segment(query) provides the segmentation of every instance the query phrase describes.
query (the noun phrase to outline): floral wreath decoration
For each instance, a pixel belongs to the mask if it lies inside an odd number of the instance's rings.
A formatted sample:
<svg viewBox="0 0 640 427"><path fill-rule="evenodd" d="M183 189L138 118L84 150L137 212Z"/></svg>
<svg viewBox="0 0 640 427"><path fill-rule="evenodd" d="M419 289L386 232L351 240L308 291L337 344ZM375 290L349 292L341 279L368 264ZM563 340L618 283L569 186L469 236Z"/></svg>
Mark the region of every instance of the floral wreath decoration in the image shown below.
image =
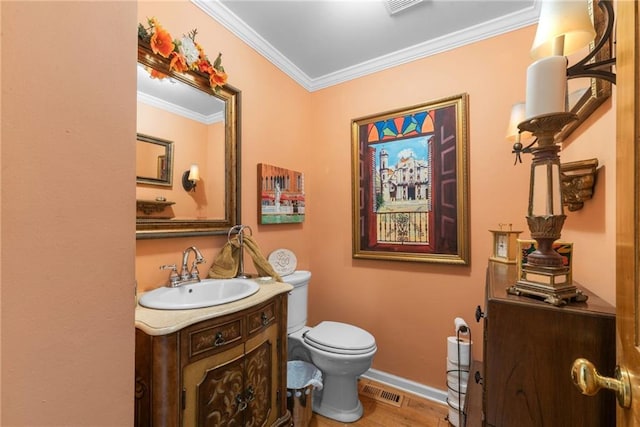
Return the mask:
<svg viewBox="0 0 640 427"><path fill-rule="evenodd" d="M148 18L149 28L145 28L142 23L138 25L138 37L149 45L154 54L170 59L169 69L176 72L197 71L208 75L210 85L215 92L227 82L227 75L222 64L221 52L212 64L202 48L195 40L197 29L193 30L179 39L173 39L169 32L160 25L155 17ZM161 79L168 76L156 70L150 69L151 77Z"/></svg>

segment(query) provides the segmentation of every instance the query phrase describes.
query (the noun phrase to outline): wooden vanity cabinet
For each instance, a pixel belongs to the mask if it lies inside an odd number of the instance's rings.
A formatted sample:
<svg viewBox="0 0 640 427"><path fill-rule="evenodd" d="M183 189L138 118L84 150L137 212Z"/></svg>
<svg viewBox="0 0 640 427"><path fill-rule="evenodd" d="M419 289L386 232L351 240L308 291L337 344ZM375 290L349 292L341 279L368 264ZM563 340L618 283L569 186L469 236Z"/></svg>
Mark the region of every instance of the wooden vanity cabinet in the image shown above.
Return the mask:
<svg viewBox="0 0 640 427"><path fill-rule="evenodd" d="M290 424L291 418L286 407L286 312L287 294L280 294L263 303L235 313L199 322L167 335L152 336L136 328L136 393L135 426L282 426Z"/></svg>
<svg viewBox="0 0 640 427"><path fill-rule="evenodd" d="M506 288L515 283L517 271L514 265L489 262L486 286L486 305L484 309L484 337L483 363L479 369L478 382L482 387L482 404L478 405L474 371L470 372L468 398L475 401L467 402L466 426L473 427L481 425L500 427L587 426L599 427L615 425L615 393L601 392L591 398L581 394L572 381L570 372L573 361L580 356L589 359L607 376L612 376L615 365L615 308L581 286L576 284L589 298L587 302L568 304L559 308L533 298L506 294ZM483 412L481 417L476 411L481 408Z"/></svg>

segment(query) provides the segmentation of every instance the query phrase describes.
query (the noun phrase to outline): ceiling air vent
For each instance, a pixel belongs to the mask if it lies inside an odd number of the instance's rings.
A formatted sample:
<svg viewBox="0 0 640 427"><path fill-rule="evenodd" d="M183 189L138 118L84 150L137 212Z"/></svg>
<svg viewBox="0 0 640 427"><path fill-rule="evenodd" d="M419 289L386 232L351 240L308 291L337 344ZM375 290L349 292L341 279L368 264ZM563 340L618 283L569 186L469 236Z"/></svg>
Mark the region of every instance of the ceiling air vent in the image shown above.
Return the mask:
<svg viewBox="0 0 640 427"><path fill-rule="evenodd" d="M389 14L392 15L396 14L410 7L422 2L424 0L384 0Z"/></svg>

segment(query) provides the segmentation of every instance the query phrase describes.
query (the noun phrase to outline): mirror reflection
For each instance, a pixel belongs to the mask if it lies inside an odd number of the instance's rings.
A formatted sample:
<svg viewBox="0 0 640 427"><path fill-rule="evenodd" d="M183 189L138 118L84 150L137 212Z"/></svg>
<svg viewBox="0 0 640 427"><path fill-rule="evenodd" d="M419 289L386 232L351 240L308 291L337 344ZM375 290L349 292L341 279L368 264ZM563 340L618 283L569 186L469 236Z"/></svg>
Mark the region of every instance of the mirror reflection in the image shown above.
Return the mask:
<svg viewBox="0 0 640 427"><path fill-rule="evenodd" d="M137 151L137 183L136 187L137 209L137 238L172 237L201 234L221 234L237 223L239 215L237 200L237 139L239 92L227 85L214 92L205 77L194 72L176 73L168 71L168 61L152 53L141 41L139 45L137 122L138 142L142 134L144 143ZM183 177L194 164L198 165L199 175L194 187L188 190L182 186ZM157 72L168 76L160 79L151 76Z"/></svg>
<svg viewBox="0 0 640 427"><path fill-rule="evenodd" d="M164 186L171 186L173 173L173 142L138 133L136 145L136 182L140 184L146 184Z"/></svg>

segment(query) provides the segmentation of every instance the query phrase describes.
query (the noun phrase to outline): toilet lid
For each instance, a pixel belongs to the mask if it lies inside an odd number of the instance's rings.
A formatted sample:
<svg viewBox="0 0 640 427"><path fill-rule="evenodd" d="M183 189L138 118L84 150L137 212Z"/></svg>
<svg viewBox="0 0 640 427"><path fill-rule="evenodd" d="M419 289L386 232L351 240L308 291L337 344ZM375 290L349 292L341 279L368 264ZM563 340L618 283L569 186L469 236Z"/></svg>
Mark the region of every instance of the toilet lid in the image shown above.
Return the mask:
<svg viewBox="0 0 640 427"><path fill-rule="evenodd" d="M343 323L330 321L323 321L315 327L311 329L303 336L306 343L314 347L325 351L342 354L362 354L370 352L376 349L375 338L368 332L355 326Z"/></svg>

